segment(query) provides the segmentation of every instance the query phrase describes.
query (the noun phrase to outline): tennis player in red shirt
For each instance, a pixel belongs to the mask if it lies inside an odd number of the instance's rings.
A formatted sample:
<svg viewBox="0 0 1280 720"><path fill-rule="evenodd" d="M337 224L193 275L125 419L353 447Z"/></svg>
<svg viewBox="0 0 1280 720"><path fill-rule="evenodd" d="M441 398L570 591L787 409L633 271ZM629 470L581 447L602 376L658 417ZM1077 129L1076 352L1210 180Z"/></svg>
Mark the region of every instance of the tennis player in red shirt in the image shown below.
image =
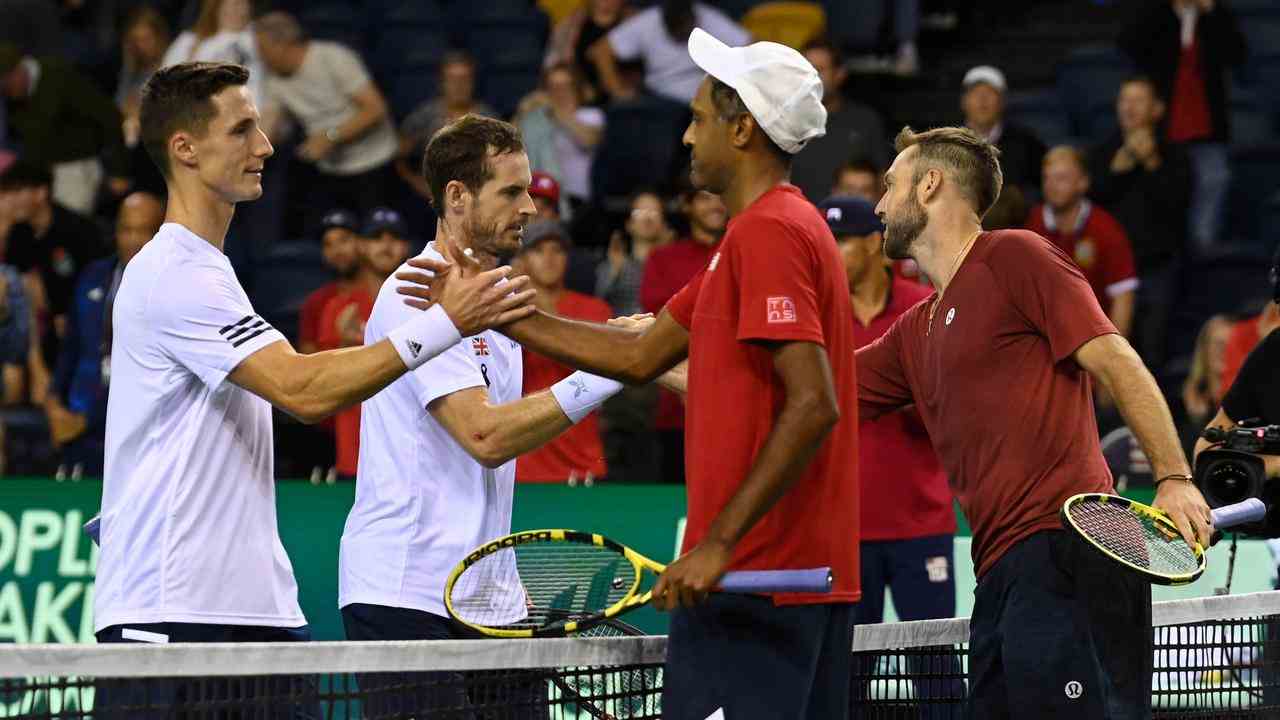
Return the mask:
<svg viewBox="0 0 1280 720"><path fill-rule="evenodd" d="M654 585L654 605L672 612L663 695L663 716L669 720L704 720L721 709L725 718L837 720L848 717L853 603L859 599L856 377L849 291L840 253L824 218L788 180L792 155L826 130L821 81L815 69L794 49L767 41L732 49L698 28L687 41L692 60L708 73L691 105L692 119L683 139L692 149L691 178L695 186L720 195L732 216L718 252L646 329L640 331L569 320L542 313L502 330L526 347L570 365L634 384L650 382L688 356L686 451L688 515L683 552ZM835 586L829 594L732 595L710 592L726 570L821 567L831 566ZM446 273L448 265L414 260L414 266Z"/></svg>
<svg viewBox="0 0 1280 720"><path fill-rule="evenodd" d="M916 134L907 127L897 138L898 155L886 176L887 192L876 209L886 225L885 250L890 259L915 258L938 291L909 310L880 339L858 351L860 415L869 420L913 403L920 414L973 531L973 554L978 580L971 623L969 718L1149 718L1153 654L1150 619L1150 586L1062 530L1058 515L1065 498L1080 492L1114 492L1112 479L1102 456L1092 405L1091 381L1106 387L1150 460L1158 481L1155 504L1168 512L1186 540L1208 544L1210 511L1193 483L1167 407L1151 374L1105 315L1076 263L1043 237L1021 230L982 232L980 220L998 196L1003 183L996 148L965 128L942 128Z"/></svg>

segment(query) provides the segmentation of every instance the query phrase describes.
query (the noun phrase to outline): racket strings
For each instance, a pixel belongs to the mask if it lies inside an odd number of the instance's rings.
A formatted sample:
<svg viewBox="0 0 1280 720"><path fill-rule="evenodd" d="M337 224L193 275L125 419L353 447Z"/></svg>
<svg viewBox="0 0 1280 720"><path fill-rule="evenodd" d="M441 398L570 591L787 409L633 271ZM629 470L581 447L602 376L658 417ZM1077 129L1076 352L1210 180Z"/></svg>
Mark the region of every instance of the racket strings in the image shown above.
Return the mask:
<svg viewBox="0 0 1280 720"><path fill-rule="evenodd" d="M1123 504L1090 501L1073 504L1068 511L1074 523L1091 541L1131 564L1163 575L1181 575L1194 572L1199 568L1200 560L1175 530L1146 515L1137 514Z"/></svg>
<svg viewBox="0 0 1280 720"><path fill-rule="evenodd" d="M602 668L584 666L560 669L553 681L563 697L571 700L590 716L604 720L621 720L625 718L661 718L660 696L663 668L637 668L604 672ZM582 637L621 637L644 634L637 629L618 620L609 620L581 632Z"/></svg>
<svg viewBox="0 0 1280 720"><path fill-rule="evenodd" d="M637 573L630 561L616 551L605 547L565 542L534 542L515 546L481 558L462 573L452 586L450 599L455 615L466 622L487 627L522 628L545 628L601 612L628 595Z"/></svg>

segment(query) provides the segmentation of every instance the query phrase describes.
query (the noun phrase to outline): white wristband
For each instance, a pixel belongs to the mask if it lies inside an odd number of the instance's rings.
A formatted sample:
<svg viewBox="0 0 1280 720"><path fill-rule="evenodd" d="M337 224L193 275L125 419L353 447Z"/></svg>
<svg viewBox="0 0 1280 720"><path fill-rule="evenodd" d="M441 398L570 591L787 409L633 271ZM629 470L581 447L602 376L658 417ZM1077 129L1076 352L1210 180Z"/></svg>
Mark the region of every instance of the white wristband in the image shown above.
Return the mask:
<svg viewBox="0 0 1280 720"><path fill-rule="evenodd" d="M581 371L577 371L564 379L552 385L550 389L562 410L572 423L576 424L588 415L607 399L622 390L623 386L620 382Z"/></svg>
<svg viewBox="0 0 1280 720"><path fill-rule="evenodd" d="M437 355L460 342L462 337L441 305L435 305L426 311L418 314L414 319L392 330L387 336L408 369L412 371Z"/></svg>

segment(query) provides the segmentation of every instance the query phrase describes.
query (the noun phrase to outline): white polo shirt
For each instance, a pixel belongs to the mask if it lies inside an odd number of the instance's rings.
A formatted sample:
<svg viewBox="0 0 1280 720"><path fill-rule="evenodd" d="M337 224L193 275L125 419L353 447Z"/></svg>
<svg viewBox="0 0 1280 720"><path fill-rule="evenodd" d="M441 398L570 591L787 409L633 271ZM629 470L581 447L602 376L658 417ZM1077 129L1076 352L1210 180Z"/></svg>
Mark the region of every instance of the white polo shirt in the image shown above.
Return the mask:
<svg viewBox="0 0 1280 720"><path fill-rule="evenodd" d="M95 595L95 630L122 624L177 622L290 627L305 625L291 565L278 536L273 471L273 437L270 404L225 379L249 355L284 338L254 312L224 253L180 225L167 222L127 266L113 307L112 377L107 415L100 554Z"/></svg>
<svg viewBox="0 0 1280 720"><path fill-rule="evenodd" d="M511 403L522 396L522 356L519 344L492 330L468 338L397 380L363 403L356 496L342 536L339 566L339 606L362 603L420 610L446 616L442 593L449 572L466 554L485 541L510 533L515 470L514 459L496 469L485 468L469 455L425 408L434 400L463 389L487 386L491 404ZM366 326L365 344L375 343L420 312L404 304L394 273L383 285ZM522 613L523 594L513 566L505 577L491 578L497 586L510 586L510 593L495 593L495 597L512 598ZM420 256L442 259L431 243Z"/></svg>

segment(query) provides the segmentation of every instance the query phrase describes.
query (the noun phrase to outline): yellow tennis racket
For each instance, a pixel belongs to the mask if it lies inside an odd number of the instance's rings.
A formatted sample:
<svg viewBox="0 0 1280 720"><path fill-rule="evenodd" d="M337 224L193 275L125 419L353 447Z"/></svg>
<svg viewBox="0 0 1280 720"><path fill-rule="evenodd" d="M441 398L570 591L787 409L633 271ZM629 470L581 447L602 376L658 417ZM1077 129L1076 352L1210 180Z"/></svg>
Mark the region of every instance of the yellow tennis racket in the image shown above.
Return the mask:
<svg viewBox="0 0 1280 720"><path fill-rule="evenodd" d="M555 637L582 631L649 603L650 591L640 592L646 574L656 578L667 567L599 534L559 529L518 532L484 544L467 555L450 573L444 591L446 610L456 620L485 635L508 638ZM830 567L798 570L737 571L724 574L717 591L739 593L830 592L832 580Z"/></svg>
<svg viewBox="0 0 1280 720"><path fill-rule="evenodd" d="M1169 517L1159 509L1119 496L1097 493L1072 495L1064 504L1061 513L1064 526L1078 535L1089 545L1106 556L1159 585L1183 585L1198 579L1206 568L1204 550L1198 543L1193 547L1188 546ZM1260 499L1252 499L1212 510L1212 525L1220 530L1263 519L1268 511Z"/></svg>

